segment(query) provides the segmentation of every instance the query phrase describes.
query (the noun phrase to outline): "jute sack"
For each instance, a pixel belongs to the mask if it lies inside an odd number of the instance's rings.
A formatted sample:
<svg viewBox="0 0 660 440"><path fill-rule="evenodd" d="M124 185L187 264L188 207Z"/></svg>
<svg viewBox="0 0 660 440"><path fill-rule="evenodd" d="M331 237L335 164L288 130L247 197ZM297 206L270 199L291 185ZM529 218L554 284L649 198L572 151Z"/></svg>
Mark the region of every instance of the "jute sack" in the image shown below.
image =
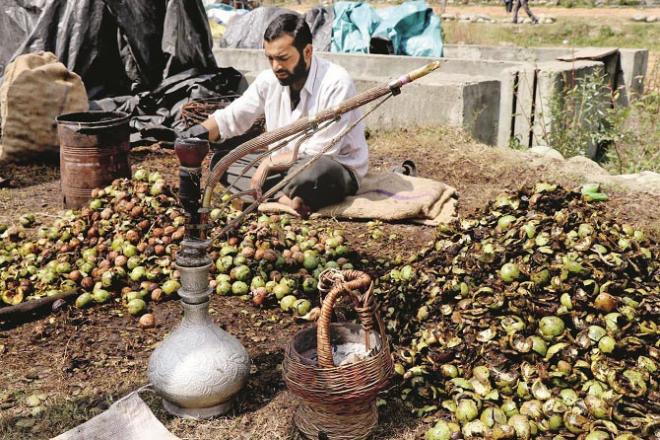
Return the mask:
<svg viewBox="0 0 660 440"><path fill-rule="evenodd" d="M58 157L59 145L55 118L63 113L87 111L89 107L85 87L79 76L71 72L50 52L37 52L19 56L7 66L0 90L0 112L2 137L0 141L0 162L25 162L36 158L45 159Z"/></svg>
<svg viewBox="0 0 660 440"><path fill-rule="evenodd" d="M409 220L414 222L433 226L454 221L457 217L458 194L455 188L438 181L425 178L408 176L392 172L370 172L363 178L359 189L356 195L348 197L337 204L325 207L314 213L311 218L322 217L356 219L377 219L387 221L396 221ZM299 214L285 205L275 202L259 204L259 212L276 213L285 212L295 216Z"/></svg>

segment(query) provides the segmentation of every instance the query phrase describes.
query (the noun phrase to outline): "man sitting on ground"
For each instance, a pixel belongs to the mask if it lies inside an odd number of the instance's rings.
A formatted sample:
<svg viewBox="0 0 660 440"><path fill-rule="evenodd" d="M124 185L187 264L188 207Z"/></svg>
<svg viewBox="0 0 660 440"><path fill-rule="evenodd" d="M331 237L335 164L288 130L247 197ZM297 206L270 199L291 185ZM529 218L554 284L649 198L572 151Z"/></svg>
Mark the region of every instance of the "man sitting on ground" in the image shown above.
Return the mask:
<svg viewBox="0 0 660 440"><path fill-rule="evenodd" d="M284 14L274 18L264 33L264 47L271 69L261 72L242 96L223 109L217 111L201 125L207 130L209 140L227 139L245 133L259 117L264 116L267 132L289 124L299 119L336 106L356 93L354 83L344 68L313 55L312 34L303 17L296 14ZM356 193L360 180L367 173L368 153L363 124L359 123L320 159L306 168L284 187L278 197L279 202L291 207L302 214L342 201L345 197ZM292 168L294 142L265 158L243 178L238 177L247 163L256 158L257 154L248 155L232 165L221 181L226 185L234 184L237 191L256 189L260 181L267 176L261 192L265 192L322 150L340 132L359 118L359 112L354 110L341 116L340 120L328 127L317 132L300 146L298 157Z"/></svg>

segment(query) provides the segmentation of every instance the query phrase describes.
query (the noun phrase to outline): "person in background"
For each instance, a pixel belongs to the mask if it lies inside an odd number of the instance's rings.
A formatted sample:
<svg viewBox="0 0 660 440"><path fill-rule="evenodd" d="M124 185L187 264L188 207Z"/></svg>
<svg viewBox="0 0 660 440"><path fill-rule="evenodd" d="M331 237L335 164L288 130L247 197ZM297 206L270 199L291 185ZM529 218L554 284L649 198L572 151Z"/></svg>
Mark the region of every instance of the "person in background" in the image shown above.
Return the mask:
<svg viewBox="0 0 660 440"><path fill-rule="evenodd" d="M521 7L523 7L525 11L531 20L533 24L538 24L539 20L532 12L528 4L528 0L513 0L513 17L512 22L517 24L518 20L518 14Z"/></svg>

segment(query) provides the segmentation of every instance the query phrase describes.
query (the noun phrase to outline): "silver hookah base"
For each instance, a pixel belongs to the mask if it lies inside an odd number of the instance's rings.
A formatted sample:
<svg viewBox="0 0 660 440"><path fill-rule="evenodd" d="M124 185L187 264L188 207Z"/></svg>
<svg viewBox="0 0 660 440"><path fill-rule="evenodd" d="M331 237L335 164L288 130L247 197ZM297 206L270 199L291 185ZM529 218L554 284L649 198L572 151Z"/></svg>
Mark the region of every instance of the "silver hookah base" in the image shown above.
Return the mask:
<svg viewBox="0 0 660 440"><path fill-rule="evenodd" d="M214 417L223 415L229 412L233 406L233 402L231 400L217 405L205 408L187 408L181 407L163 398L163 406L166 411L172 415L183 418L188 419L200 420L201 419L210 419Z"/></svg>

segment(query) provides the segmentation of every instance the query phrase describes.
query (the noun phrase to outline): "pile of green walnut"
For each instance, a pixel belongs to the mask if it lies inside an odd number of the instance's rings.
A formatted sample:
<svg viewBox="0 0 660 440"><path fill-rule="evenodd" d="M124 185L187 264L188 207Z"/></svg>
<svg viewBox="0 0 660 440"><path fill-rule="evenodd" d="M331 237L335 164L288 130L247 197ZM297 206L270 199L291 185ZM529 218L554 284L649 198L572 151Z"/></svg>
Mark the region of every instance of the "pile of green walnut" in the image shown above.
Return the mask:
<svg viewBox="0 0 660 440"><path fill-rule="evenodd" d="M34 228L35 216L21 216L20 225L0 226L0 304L7 306L64 292L73 292L78 295L74 304L81 309L96 303L114 302L123 306L132 315L140 315L147 311L149 301L157 302L175 296L180 287L179 274L174 265L175 254L184 236L186 219L173 194L159 173L138 169L132 179L118 179L106 188L94 190L88 206L79 211L67 211L49 227ZM269 216L253 216L230 238L213 240L209 255L213 260L211 285L219 295L237 295L258 305L279 304L282 309L305 317L309 312L316 293L318 274L326 268L353 268L348 259L349 250L340 231L314 229L305 224L293 227L287 217ZM214 227L219 227L235 215L236 211L215 209L211 213Z"/></svg>
<svg viewBox="0 0 660 440"><path fill-rule="evenodd" d="M659 438L660 432L660 394L658 388L660 289L660 268L658 245L647 240L642 232L608 219L605 203L588 203L581 194L564 190L553 185L541 184L513 195L501 195L476 217L440 230L434 245L424 250L408 265L396 267L379 279L378 293L387 327L395 345L396 370L400 380L395 392L419 415L436 421L426 434L428 440L459 438L526 439L531 438L600 440L609 439Z"/></svg>
<svg viewBox="0 0 660 440"><path fill-rule="evenodd" d="M408 264L396 266L378 279L375 290L394 350L398 383L394 390L416 414L435 420L426 434L428 440L460 438L524 439L536 438L585 440L655 438L660 434L660 394L658 390L660 291L659 247L638 230L609 219L606 205L546 183L513 194L500 196L475 217L439 229L436 240ZM137 170L132 180L117 180L107 188L95 190L89 206L78 212L68 211L50 227L32 232L33 216L22 216L20 226L0 227L0 297L7 306L69 290L77 293L76 307L112 301L135 316L146 312L149 302L174 297L180 286L173 260L183 236L186 218L159 173ZM251 216L231 237L215 238L210 249L213 265L210 283L218 295L236 295L258 306L276 306L313 321L312 302L317 301L317 281L321 271L330 268L351 269L350 252L341 231L313 228L306 222L291 224L286 216ZM218 228L238 213L215 208L209 216Z"/></svg>

